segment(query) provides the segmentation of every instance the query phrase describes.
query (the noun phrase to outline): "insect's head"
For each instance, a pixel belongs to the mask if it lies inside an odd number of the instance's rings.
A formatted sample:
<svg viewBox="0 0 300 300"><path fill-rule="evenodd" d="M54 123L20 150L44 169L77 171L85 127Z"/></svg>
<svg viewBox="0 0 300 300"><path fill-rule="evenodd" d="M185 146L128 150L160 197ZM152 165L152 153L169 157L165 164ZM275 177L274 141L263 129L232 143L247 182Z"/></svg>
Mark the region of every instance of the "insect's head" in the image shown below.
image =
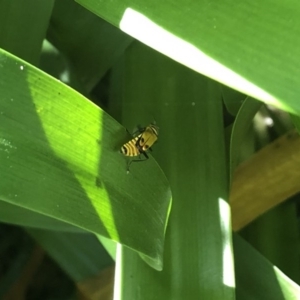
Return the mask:
<svg viewBox="0 0 300 300"><path fill-rule="evenodd" d="M150 126L153 132L154 130L154 132L157 136L159 132L159 128L156 124L154 120L151 124L150 122L149 128Z"/></svg>

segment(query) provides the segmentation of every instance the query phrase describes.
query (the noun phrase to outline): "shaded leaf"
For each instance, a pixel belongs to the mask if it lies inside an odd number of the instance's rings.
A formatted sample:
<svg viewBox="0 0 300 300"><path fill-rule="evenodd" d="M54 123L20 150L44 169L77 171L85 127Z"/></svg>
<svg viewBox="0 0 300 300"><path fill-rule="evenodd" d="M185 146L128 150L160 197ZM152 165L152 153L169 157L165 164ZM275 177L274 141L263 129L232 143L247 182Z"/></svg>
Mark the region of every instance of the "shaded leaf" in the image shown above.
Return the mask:
<svg viewBox="0 0 300 300"><path fill-rule="evenodd" d="M46 32L54 3L54 0L50 0L45 2L41 2L33 0L25 0L21 1L15 0L2 0L0 3L0 47L16 55L33 64L37 64L44 37L45 39Z"/></svg>
<svg viewBox="0 0 300 300"><path fill-rule="evenodd" d="M50 230L30 229L26 229L27 233L34 238L74 281L79 281L95 275L108 266L112 265L113 262L107 253L94 235L85 233L64 233Z"/></svg>
<svg viewBox="0 0 300 300"><path fill-rule="evenodd" d="M56 1L51 19L51 22L48 31L47 37L55 47L65 54L72 64L72 76L76 75L85 87L87 91L90 91L119 58L126 48L132 42L132 38L110 24L99 18L72 0L66 0L64 1Z"/></svg>
<svg viewBox="0 0 300 300"><path fill-rule="evenodd" d="M294 300L299 299L300 291L300 287L291 280L277 268L268 262L263 256L237 235L233 236L235 259L235 266L237 282L236 293L237 299L246 300L250 299L265 300Z"/></svg>

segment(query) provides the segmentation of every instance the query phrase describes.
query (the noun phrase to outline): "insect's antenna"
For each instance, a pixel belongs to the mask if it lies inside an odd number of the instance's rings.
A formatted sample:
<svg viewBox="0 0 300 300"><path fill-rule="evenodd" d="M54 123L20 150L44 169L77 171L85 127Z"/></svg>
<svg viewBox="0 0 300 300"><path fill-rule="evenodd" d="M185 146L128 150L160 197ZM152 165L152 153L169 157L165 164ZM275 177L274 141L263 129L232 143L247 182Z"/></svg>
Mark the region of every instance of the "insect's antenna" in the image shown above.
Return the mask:
<svg viewBox="0 0 300 300"><path fill-rule="evenodd" d="M151 123L156 129L158 132L159 128L160 127L158 127L155 119L153 113L152 115L153 121Z"/></svg>
<svg viewBox="0 0 300 300"><path fill-rule="evenodd" d="M154 125L156 125L156 121L153 114L152 115L153 120L152 123Z"/></svg>

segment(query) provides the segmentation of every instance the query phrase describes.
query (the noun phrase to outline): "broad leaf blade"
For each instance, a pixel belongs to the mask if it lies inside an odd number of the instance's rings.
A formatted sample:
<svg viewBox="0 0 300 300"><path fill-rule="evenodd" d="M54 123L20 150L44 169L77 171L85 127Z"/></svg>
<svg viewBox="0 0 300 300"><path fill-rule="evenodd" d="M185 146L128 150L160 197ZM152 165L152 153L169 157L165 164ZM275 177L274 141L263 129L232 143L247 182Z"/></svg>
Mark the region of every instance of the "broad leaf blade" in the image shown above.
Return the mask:
<svg viewBox="0 0 300 300"><path fill-rule="evenodd" d="M161 268L165 229L170 205L171 195L167 180L153 159L144 164L142 169L128 175L126 171L126 160L119 152L120 146L129 138L123 128L109 116L82 96L58 81L4 51L0 51L0 72L6 76L0 76L0 163L1 167L0 198L2 200L66 222L95 233L108 237L140 252L152 259L155 266Z"/></svg>
<svg viewBox="0 0 300 300"><path fill-rule="evenodd" d="M246 94L288 111L300 114L300 103L298 99L300 92L299 80L300 76L299 58L300 44L298 28L300 27L300 2L293 0L289 2L276 2L269 0L264 1L238 2L233 0L212 2L208 0L192 1L180 0L162 1L120 0L113 1L83 0L76 1L93 12L149 46L196 71L223 83Z"/></svg>

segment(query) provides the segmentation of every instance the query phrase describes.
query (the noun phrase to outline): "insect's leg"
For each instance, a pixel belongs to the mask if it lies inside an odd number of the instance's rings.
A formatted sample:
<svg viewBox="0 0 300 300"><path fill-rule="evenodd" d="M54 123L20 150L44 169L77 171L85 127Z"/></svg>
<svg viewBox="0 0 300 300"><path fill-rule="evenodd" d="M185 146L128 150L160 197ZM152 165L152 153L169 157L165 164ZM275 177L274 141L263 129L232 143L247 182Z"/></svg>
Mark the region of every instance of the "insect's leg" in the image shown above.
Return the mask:
<svg viewBox="0 0 300 300"><path fill-rule="evenodd" d="M145 160L149 159L149 157L146 152L141 153L144 155L145 159L143 160Z"/></svg>
<svg viewBox="0 0 300 300"><path fill-rule="evenodd" d="M139 134L145 130L142 128L140 128L132 133L130 132L129 131L126 127L126 132L131 136L135 136Z"/></svg>
<svg viewBox="0 0 300 300"><path fill-rule="evenodd" d="M138 129L131 134L133 137L134 137L144 132L146 128L145 127L141 127L139 124L137 127Z"/></svg>
<svg viewBox="0 0 300 300"><path fill-rule="evenodd" d="M145 127L142 127L139 123L137 126L138 131L141 132L145 130Z"/></svg>
<svg viewBox="0 0 300 300"><path fill-rule="evenodd" d="M131 163L136 162L141 162L149 159L149 155L148 157L147 153L144 152L140 154L143 154L145 158L143 160L142 158L134 160L129 161L127 165L127 173L129 173L129 170Z"/></svg>

